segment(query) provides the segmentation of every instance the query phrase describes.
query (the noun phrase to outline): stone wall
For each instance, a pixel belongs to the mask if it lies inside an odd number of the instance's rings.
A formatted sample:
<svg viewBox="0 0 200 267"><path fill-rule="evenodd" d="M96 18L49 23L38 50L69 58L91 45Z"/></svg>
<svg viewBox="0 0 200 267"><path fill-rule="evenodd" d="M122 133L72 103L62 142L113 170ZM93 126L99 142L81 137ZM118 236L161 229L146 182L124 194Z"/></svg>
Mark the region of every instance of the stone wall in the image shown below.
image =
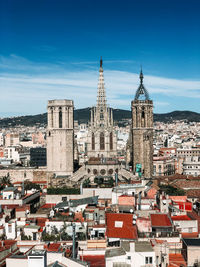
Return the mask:
<svg viewBox="0 0 200 267"><path fill-rule="evenodd" d="M0 169L0 177L7 176L9 173L10 178L12 183L16 182L20 182L25 180L36 181L46 181L47 179L47 172L46 168L37 169L33 168L16 168L18 167L10 169L9 168L5 169Z"/></svg>

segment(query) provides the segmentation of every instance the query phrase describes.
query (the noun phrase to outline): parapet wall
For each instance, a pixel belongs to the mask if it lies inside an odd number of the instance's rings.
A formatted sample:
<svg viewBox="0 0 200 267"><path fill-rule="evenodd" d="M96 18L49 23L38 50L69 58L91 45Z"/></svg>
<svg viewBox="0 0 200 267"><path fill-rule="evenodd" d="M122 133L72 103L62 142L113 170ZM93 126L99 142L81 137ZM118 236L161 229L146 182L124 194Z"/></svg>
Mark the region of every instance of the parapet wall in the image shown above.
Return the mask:
<svg viewBox="0 0 200 267"><path fill-rule="evenodd" d="M12 183L16 182L20 182L25 180L36 181L46 181L47 179L47 172L46 168L37 168L39 169L31 168L13 168L11 169L7 168L9 169L0 169L0 177L7 176L9 173L10 178Z"/></svg>

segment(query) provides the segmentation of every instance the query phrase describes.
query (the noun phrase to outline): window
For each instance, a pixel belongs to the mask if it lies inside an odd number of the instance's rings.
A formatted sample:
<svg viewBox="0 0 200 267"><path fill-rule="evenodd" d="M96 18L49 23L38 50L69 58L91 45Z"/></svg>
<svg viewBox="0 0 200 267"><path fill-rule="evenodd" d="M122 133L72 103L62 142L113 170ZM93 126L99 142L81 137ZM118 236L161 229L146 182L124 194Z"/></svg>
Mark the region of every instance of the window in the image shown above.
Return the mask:
<svg viewBox="0 0 200 267"><path fill-rule="evenodd" d="M37 233L33 233L33 240L37 240Z"/></svg>
<svg viewBox="0 0 200 267"><path fill-rule="evenodd" d="M156 174L156 165L153 165L153 170L155 176Z"/></svg>
<svg viewBox="0 0 200 267"><path fill-rule="evenodd" d="M51 107L51 127L53 127L53 109Z"/></svg>
<svg viewBox="0 0 200 267"><path fill-rule="evenodd" d="M104 150L105 149L105 145L104 134L102 131L100 134L100 150Z"/></svg>
<svg viewBox="0 0 200 267"><path fill-rule="evenodd" d="M145 257L145 264L152 264L152 257Z"/></svg>
<svg viewBox="0 0 200 267"><path fill-rule="evenodd" d="M142 117L144 120L145 116L145 113L143 109L142 113Z"/></svg>
<svg viewBox="0 0 200 267"><path fill-rule="evenodd" d="M62 108L60 106L59 111L59 128L62 128Z"/></svg>
<svg viewBox="0 0 200 267"><path fill-rule="evenodd" d="M111 131L110 136L110 150L113 150L113 135Z"/></svg>
<svg viewBox="0 0 200 267"><path fill-rule="evenodd" d="M92 135L92 150L95 150L95 136L93 132Z"/></svg>
<svg viewBox="0 0 200 267"><path fill-rule="evenodd" d="M12 225L10 223L8 226L8 233L12 233Z"/></svg>
<svg viewBox="0 0 200 267"><path fill-rule="evenodd" d="M188 230L189 233L192 233L193 228L191 227L189 227Z"/></svg>

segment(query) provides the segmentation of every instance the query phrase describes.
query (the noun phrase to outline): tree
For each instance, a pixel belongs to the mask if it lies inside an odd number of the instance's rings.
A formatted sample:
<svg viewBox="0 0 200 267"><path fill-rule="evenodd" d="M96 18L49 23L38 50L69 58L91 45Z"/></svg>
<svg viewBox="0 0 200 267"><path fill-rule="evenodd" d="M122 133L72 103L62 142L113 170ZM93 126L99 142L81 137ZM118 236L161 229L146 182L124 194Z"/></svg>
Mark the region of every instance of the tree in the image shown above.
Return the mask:
<svg viewBox="0 0 200 267"><path fill-rule="evenodd" d="M38 184L33 183L29 181L25 181L24 185L24 189L27 190L35 189L41 191L40 185Z"/></svg>
<svg viewBox="0 0 200 267"><path fill-rule="evenodd" d="M65 221L63 226L64 227L62 227L60 232L61 238L61 240L65 241L70 240L72 240L72 238L69 234L68 236L67 230L67 226Z"/></svg>
<svg viewBox="0 0 200 267"><path fill-rule="evenodd" d="M98 184L99 185L103 184L104 180L104 178L102 177L95 177L94 180L94 182Z"/></svg>
<svg viewBox="0 0 200 267"><path fill-rule="evenodd" d="M58 236L52 234L44 233L42 235L42 240L45 241L56 241L60 240L60 235L56 235Z"/></svg>
<svg viewBox="0 0 200 267"><path fill-rule="evenodd" d="M112 177L109 177L108 184L108 186L109 184L112 188L114 184L114 181Z"/></svg>
<svg viewBox="0 0 200 267"><path fill-rule="evenodd" d="M27 236L22 232L21 236L21 240L31 240L32 239L31 236Z"/></svg>
<svg viewBox="0 0 200 267"><path fill-rule="evenodd" d="M0 178L1 190L5 188L7 186L12 186L12 185L9 173L7 175Z"/></svg>
<svg viewBox="0 0 200 267"><path fill-rule="evenodd" d="M91 183L89 178L88 178L86 179L85 179L83 183L83 187L86 188L90 187L90 185Z"/></svg>
<svg viewBox="0 0 200 267"><path fill-rule="evenodd" d="M79 241L83 241L86 240L86 234L82 232L78 232L77 234L77 238Z"/></svg>
<svg viewBox="0 0 200 267"><path fill-rule="evenodd" d="M58 235L59 233L59 232L56 226L55 225L51 227L51 233L54 235Z"/></svg>
<svg viewBox="0 0 200 267"><path fill-rule="evenodd" d="M176 196L181 196L185 195L185 191L182 189L174 187L170 185L160 185L160 191L164 191L167 195Z"/></svg>
<svg viewBox="0 0 200 267"><path fill-rule="evenodd" d="M55 188L53 187L47 188L47 194L51 195L58 194L63 194L61 195L70 194L80 194L80 189L78 188L70 188L65 186L61 188Z"/></svg>

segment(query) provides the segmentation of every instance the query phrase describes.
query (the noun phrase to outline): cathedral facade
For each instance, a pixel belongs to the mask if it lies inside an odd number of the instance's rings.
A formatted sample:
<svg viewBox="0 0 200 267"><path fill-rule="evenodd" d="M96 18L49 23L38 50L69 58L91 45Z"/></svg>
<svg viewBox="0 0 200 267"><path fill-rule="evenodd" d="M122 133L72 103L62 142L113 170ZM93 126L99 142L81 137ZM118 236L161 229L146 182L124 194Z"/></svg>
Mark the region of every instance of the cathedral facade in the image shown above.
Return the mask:
<svg viewBox="0 0 200 267"><path fill-rule="evenodd" d="M151 178L153 173L153 101L150 100L148 92L144 86L143 81L143 72L140 73L140 84L136 92L134 100L131 102L132 116L132 122L130 144L132 167L133 165L133 173L125 170L117 158L117 136L114 125L113 118L113 111L107 105L103 71L103 63L101 58L100 62L97 101L96 106L91 109L91 116L88 130L87 145L87 151L88 160L81 168L74 172L74 118L73 114L74 108L73 100L52 100L48 101L48 115L47 138L47 170L49 177L49 183L56 179L51 178L59 177L63 179L63 183L72 182L75 184L79 183L85 179L90 178L92 182L98 176L108 177L113 176L117 173L119 180L127 180L137 178L134 174L138 173L145 178Z"/></svg>
<svg viewBox="0 0 200 267"><path fill-rule="evenodd" d="M99 79L98 85L97 100L96 107L91 109L91 113L90 124L88 132L87 153L88 159L93 157L98 158L111 158L116 157L117 153L117 138L114 127L113 120L113 113L112 109L108 107L106 100L106 96L103 71L102 60L100 60Z"/></svg>
<svg viewBox="0 0 200 267"><path fill-rule="evenodd" d="M133 173L139 173L146 178L151 178L153 174L153 102L154 101L150 100L148 92L145 87L143 83L143 74L141 70L140 77L140 84L136 92L134 100L131 102L132 116L132 155Z"/></svg>

